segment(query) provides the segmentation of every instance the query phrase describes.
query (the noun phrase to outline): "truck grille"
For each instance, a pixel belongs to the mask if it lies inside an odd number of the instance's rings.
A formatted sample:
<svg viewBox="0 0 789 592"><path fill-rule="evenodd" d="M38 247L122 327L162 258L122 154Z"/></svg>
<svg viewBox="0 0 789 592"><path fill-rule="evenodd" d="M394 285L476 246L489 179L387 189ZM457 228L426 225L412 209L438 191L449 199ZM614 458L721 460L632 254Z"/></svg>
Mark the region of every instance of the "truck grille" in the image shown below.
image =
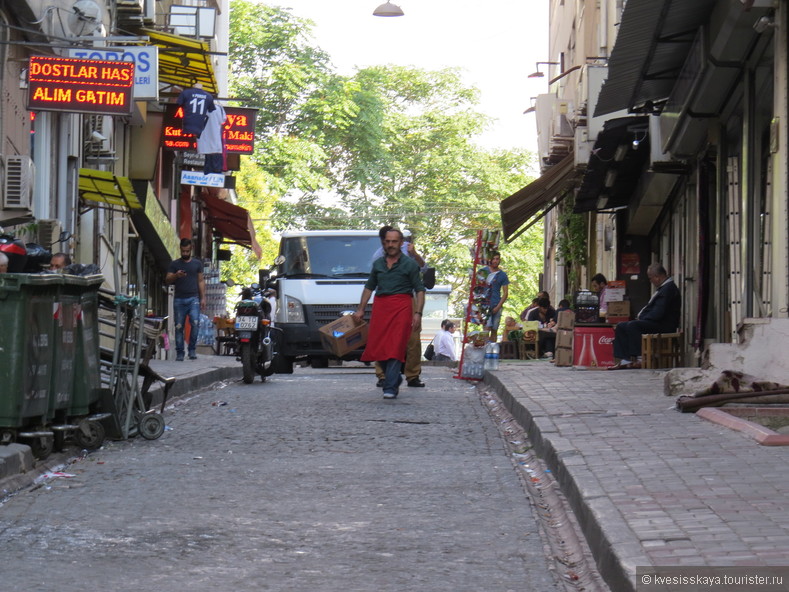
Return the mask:
<svg viewBox="0 0 789 592"><path fill-rule="evenodd" d="M358 304L326 305L306 305L307 313L315 322L318 326L322 326L335 320L340 317L342 312L347 311L354 311L358 308ZM372 306L372 304L368 304L366 308L364 317L365 321L369 322Z"/></svg>

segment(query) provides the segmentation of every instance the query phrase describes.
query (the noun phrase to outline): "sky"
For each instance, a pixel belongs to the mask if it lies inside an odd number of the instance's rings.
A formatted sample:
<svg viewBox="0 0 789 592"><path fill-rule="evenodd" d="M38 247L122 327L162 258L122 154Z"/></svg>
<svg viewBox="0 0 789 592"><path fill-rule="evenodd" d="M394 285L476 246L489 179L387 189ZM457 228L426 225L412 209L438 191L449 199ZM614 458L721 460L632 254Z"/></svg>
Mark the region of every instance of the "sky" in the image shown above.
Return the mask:
<svg viewBox="0 0 789 592"><path fill-rule="evenodd" d="M536 151L536 129L534 115L522 113L530 104L530 98L547 91L547 78L527 78L535 70L537 61L548 61L548 0L394 0L406 16L390 18L374 17L371 12L385 0L267 0L272 4L290 8L295 15L312 20L315 24L313 35L317 45L329 54L339 74L351 74L355 67L392 64L432 70L448 67L460 67L464 82L481 90L481 102L477 109L496 120L491 129L477 141L485 148L523 148Z"/></svg>

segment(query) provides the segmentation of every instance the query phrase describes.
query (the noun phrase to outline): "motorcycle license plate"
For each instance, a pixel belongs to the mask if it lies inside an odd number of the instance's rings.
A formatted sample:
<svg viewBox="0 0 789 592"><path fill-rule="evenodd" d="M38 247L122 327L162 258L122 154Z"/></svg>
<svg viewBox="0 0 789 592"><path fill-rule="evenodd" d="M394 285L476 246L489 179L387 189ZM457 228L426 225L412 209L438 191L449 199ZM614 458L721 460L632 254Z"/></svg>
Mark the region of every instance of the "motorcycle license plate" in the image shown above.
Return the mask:
<svg viewBox="0 0 789 592"><path fill-rule="evenodd" d="M236 318L235 323L235 329L240 330L253 330L257 329L258 322L258 318L253 316L241 316Z"/></svg>

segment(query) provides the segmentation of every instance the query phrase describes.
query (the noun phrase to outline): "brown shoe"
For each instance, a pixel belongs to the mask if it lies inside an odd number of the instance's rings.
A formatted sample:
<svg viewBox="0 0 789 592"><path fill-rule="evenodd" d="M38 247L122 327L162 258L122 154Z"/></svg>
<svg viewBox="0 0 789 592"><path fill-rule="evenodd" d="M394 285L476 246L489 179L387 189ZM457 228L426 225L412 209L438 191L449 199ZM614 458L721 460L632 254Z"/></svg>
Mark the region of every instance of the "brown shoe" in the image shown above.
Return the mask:
<svg viewBox="0 0 789 592"><path fill-rule="evenodd" d="M627 368L634 369L641 369L642 367L642 362L640 361L636 361L627 366Z"/></svg>

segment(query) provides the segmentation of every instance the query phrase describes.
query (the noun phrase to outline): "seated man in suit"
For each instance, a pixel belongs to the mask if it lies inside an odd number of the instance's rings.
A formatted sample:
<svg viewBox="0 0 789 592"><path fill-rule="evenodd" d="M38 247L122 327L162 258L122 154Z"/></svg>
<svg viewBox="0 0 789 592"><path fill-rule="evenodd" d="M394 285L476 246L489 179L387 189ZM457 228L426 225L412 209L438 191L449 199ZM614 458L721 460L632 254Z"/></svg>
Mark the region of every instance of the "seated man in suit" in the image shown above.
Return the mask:
<svg viewBox="0 0 789 592"><path fill-rule="evenodd" d="M672 333L676 331L680 322L681 299L680 291L661 263L654 263L647 269L647 275L651 283L657 288L647 305L639 312L635 320L618 323L615 329L614 350L614 356L621 360L614 366L608 370L641 368L641 338L642 334L661 333Z"/></svg>

